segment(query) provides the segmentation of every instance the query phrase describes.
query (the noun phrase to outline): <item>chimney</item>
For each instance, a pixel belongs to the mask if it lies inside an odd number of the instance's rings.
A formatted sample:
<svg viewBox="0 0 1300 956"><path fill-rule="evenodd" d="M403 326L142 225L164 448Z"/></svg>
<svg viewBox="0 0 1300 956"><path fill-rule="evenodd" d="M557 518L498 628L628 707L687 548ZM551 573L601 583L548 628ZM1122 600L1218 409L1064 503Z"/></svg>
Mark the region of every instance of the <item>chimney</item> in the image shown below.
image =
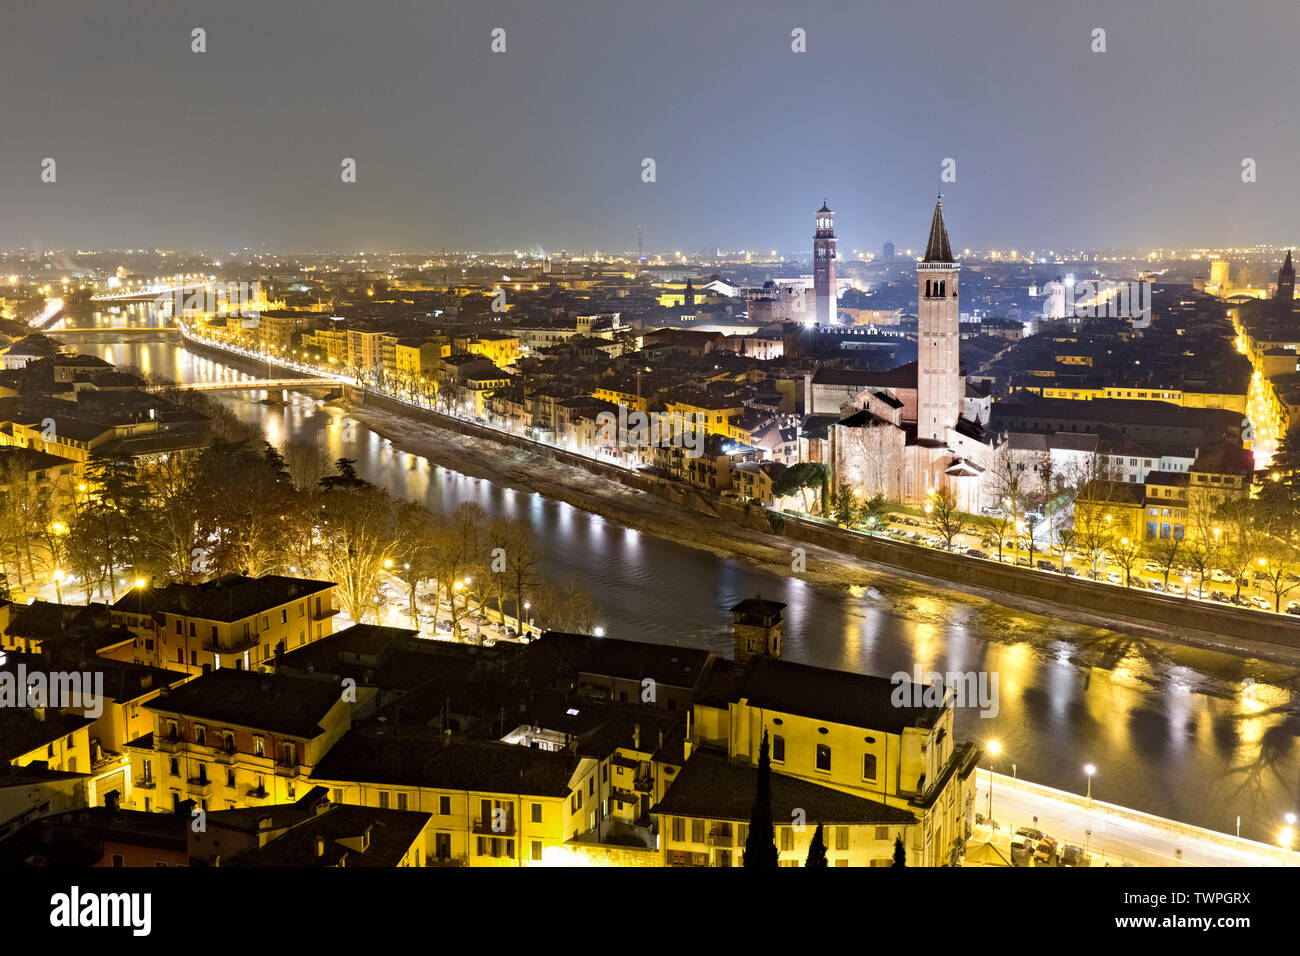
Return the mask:
<svg viewBox="0 0 1300 956"><path fill-rule="evenodd" d="M316 855L318 858L324 856L325 850L325 841L324 837L318 835L316 838Z"/></svg>
<svg viewBox="0 0 1300 956"><path fill-rule="evenodd" d="M634 725L633 749L639 751L640 749L641 728L639 723Z"/></svg>

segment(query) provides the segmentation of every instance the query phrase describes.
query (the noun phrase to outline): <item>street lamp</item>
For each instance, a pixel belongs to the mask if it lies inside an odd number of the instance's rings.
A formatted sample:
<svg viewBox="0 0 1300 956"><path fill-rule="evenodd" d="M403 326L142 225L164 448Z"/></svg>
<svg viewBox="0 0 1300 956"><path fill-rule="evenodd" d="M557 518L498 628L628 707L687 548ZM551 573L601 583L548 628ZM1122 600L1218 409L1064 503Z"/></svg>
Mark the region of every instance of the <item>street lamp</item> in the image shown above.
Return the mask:
<svg viewBox="0 0 1300 956"><path fill-rule="evenodd" d="M56 589L56 601L58 604L62 604L61 585L64 579L64 572L60 569L55 569L53 576Z"/></svg>
<svg viewBox="0 0 1300 956"><path fill-rule="evenodd" d="M993 784L993 768L995 759L1001 751L1001 745L999 741L995 740L990 740L987 746L990 756L989 781L988 804L988 816L991 832L993 827L992 808Z"/></svg>

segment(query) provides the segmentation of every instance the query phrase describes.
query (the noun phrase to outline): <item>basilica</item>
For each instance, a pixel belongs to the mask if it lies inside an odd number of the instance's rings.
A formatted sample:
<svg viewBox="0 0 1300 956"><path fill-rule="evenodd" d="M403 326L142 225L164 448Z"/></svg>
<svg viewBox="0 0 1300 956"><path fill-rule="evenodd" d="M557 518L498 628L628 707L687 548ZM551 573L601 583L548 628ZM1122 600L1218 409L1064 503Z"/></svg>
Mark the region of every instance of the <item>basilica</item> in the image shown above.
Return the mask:
<svg viewBox="0 0 1300 956"><path fill-rule="evenodd" d="M830 466L833 484L844 483L865 497L881 494L893 501L921 504L938 489L949 489L961 511L978 511L991 493L987 477L995 450L995 436L984 429L988 421L989 398L967 384L959 363L959 264L954 261L940 201L936 202L924 257L917 265L918 299L918 362L882 372L825 368L805 376L805 412L800 443L801 460L821 462Z"/></svg>

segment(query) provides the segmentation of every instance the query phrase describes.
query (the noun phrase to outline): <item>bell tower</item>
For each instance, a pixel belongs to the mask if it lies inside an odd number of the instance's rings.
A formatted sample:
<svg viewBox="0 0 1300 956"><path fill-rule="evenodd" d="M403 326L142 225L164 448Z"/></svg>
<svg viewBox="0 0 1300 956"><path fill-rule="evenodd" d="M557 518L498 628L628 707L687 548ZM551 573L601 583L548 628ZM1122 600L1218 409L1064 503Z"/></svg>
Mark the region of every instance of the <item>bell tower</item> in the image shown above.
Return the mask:
<svg viewBox="0 0 1300 956"><path fill-rule="evenodd" d="M816 320L819 325L835 323L837 316L836 273L837 243L834 228L834 213L825 202L816 213L816 226L814 236L814 261L813 268L816 309Z"/></svg>
<svg viewBox="0 0 1300 956"><path fill-rule="evenodd" d="M943 221L941 196L935 207L925 256L918 266L918 377L917 438L945 441L948 428L955 425L963 407L964 385L960 372L958 278L960 266L954 262L947 232Z"/></svg>
<svg viewBox="0 0 1300 956"><path fill-rule="evenodd" d="M760 594L739 603L731 608L734 620L734 659L741 663L752 657L760 656L780 659L782 651L782 634L784 603L762 599Z"/></svg>
<svg viewBox="0 0 1300 956"><path fill-rule="evenodd" d="M1294 298L1295 280L1295 271L1290 250L1288 251L1284 263L1279 272L1276 298L1290 305Z"/></svg>

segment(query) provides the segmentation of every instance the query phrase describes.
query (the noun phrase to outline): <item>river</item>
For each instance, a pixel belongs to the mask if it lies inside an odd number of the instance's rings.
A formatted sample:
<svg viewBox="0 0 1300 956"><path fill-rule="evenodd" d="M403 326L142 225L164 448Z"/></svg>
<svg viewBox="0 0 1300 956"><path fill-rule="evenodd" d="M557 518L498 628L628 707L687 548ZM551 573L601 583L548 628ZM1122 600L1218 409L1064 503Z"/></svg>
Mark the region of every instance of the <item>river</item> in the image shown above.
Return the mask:
<svg viewBox="0 0 1300 956"><path fill-rule="evenodd" d="M285 393L285 408L258 404L265 393L220 393L223 401L276 445L291 437L308 438L338 457L354 457L362 477L442 513L472 499L492 516L527 517L547 551L546 576L555 581L577 577L596 602L606 635L705 648L731 656L729 606L761 589L762 596L786 602L785 657L820 666L886 675L920 665L927 671L987 671L999 675L998 714L988 718L969 708L958 712L958 737L1002 745L995 769L1076 793L1086 789L1085 763L1095 765L1094 798L1232 833L1240 815L1242 837L1276 843L1284 813L1295 809L1300 760L1295 694L1298 668L1167 643L1051 619L935 589L890 605L862 587L815 586L645 534L535 494L461 475L394 448L384 439L360 427L357 442L340 447L340 429L327 427L341 413L303 395ZM180 381L201 382L243 377L227 365L188 352L175 334L135 334L116 341L100 334L62 337L81 351ZM146 306L131 306L77 325L154 324Z"/></svg>

